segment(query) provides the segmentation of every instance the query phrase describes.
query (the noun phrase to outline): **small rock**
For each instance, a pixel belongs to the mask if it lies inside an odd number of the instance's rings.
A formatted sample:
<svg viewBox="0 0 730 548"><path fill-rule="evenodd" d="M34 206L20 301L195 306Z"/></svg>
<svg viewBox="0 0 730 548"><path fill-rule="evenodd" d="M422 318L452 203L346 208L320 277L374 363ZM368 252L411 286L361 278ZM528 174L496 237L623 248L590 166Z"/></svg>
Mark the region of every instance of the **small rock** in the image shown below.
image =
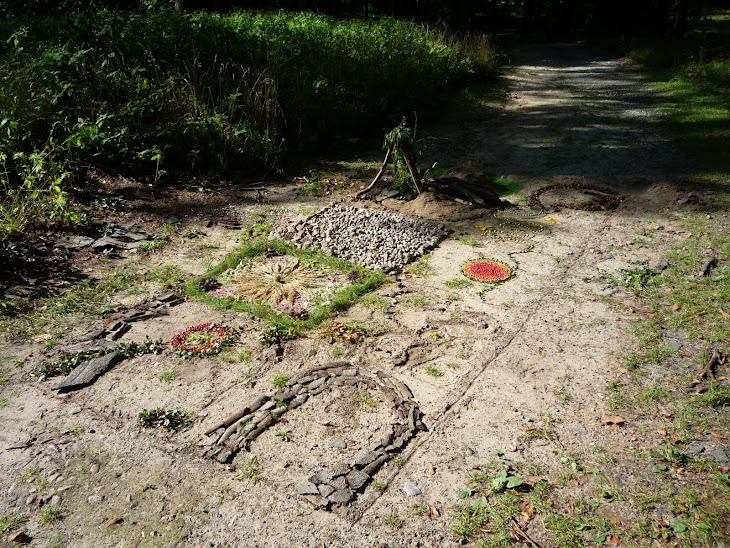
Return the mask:
<svg viewBox="0 0 730 548"><path fill-rule="evenodd" d="M100 465L97 463L96 463L91 466L90 471L93 474L95 474L99 472L100 470Z"/></svg>
<svg viewBox="0 0 730 548"><path fill-rule="evenodd" d="M328 444L328 447L334 449L345 449L347 448L347 444L345 440L341 438L332 438Z"/></svg>
<svg viewBox="0 0 730 548"><path fill-rule="evenodd" d="M422 493L416 482L410 481L405 482L403 490L404 490L407 496L416 496Z"/></svg>
<svg viewBox="0 0 730 548"><path fill-rule="evenodd" d="M95 505L101 504L104 500L106 498L102 495L92 495L87 498L87 502L90 504Z"/></svg>
<svg viewBox="0 0 730 548"><path fill-rule="evenodd" d="M356 490L361 487L370 480L370 476L362 471L356 470L352 470L346 477L348 483L351 489Z"/></svg>
<svg viewBox="0 0 730 548"><path fill-rule="evenodd" d="M705 446L699 443L695 442L686 448L684 452L689 456L695 457L705 452L706 449Z"/></svg>
<svg viewBox="0 0 730 548"><path fill-rule="evenodd" d="M569 424L569 429L573 434L578 435L587 435L588 431L584 425L580 424L571 424L570 426Z"/></svg>
<svg viewBox="0 0 730 548"><path fill-rule="evenodd" d="M345 478L343 477L337 477L328 482L328 484L333 487L337 490L342 490L347 488L347 484Z"/></svg>
<svg viewBox="0 0 730 548"><path fill-rule="evenodd" d="M320 493L323 497L327 497L335 491L335 488L331 486L326 484L323 484L318 486L319 495Z"/></svg>
<svg viewBox="0 0 730 548"><path fill-rule="evenodd" d="M717 450L710 451L706 453L706 460L714 462L719 465L724 466L730 465L730 456L726 450L722 449L715 449Z"/></svg>
<svg viewBox="0 0 730 548"><path fill-rule="evenodd" d="M342 505L346 504L351 500L353 496L353 492L348 488L343 489L339 489L334 492L327 497L328 500L334 504L338 504Z"/></svg>
<svg viewBox="0 0 730 548"><path fill-rule="evenodd" d="M355 465L361 468L368 465L379 457L381 453L373 451L369 449L361 449L355 453L354 460Z"/></svg>
<svg viewBox="0 0 730 548"><path fill-rule="evenodd" d="M62 500L60 496L58 495L53 495L50 501L51 504L54 505L58 505L60 504Z"/></svg>
<svg viewBox="0 0 730 548"><path fill-rule="evenodd" d="M329 483L333 479L334 475L331 469L325 469L310 477L310 481L315 484L320 484Z"/></svg>
<svg viewBox="0 0 730 548"><path fill-rule="evenodd" d="M312 504L316 508L321 508L326 509L329 507L330 501L326 498L320 495L304 495L303 498Z"/></svg>
<svg viewBox="0 0 730 548"><path fill-rule="evenodd" d="M70 415L74 415L78 414L82 412L82 408L80 406L76 406L69 409L68 414Z"/></svg>
<svg viewBox="0 0 730 548"><path fill-rule="evenodd" d="M301 495L315 495L319 494L319 490L315 484L311 482L306 482L301 484L297 485L296 492Z"/></svg>

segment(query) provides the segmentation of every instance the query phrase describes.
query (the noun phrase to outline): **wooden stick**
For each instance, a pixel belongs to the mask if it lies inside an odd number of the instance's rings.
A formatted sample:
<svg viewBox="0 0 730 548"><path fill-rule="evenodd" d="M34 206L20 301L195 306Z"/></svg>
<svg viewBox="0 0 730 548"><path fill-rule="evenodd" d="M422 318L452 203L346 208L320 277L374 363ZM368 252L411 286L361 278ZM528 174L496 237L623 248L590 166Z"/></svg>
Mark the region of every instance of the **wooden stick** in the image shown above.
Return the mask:
<svg viewBox="0 0 730 548"><path fill-rule="evenodd" d="M699 375L700 378L704 378L710 380L715 380L715 377L713 369L716 363L720 363L721 357L716 346L712 351L711 355L708 362L702 370Z"/></svg>
<svg viewBox="0 0 730 548"><path fill-rule="evenodd" d="M409 150L405 147L401 147L400 151L404 159L410 175L419 195L423 194L425 190L422 183L416 167L413 161Z"/></svg>
<svg viewBox="0 0 730 548"><path fill-rule="evenodd" d="M209 435L219 428L224 427L226 428L239 420L247 414L255 412L269 400L268 396L263 395L260 396L249 405L231 414L212 427L205 431L205 435Z"/></svg>
<svg viewBox="0 0 730 548"><path fill-rule="evenodd" d="M513 517L508 524L513 534L518 540L527 544L533 548L541 548L539 544L534 541L520 528L518 524Z"/></svg>
<svg viewBox="0 0 730 548"><path fill-rule="evenodd" d="M379 171L374 179L368 187L360 191L355 195L355 199L357 199L371 191L379 181L386 169L391 156L394 153L395 145L391 145L391 147L387 150L385 158L381 167Z"/></svg>

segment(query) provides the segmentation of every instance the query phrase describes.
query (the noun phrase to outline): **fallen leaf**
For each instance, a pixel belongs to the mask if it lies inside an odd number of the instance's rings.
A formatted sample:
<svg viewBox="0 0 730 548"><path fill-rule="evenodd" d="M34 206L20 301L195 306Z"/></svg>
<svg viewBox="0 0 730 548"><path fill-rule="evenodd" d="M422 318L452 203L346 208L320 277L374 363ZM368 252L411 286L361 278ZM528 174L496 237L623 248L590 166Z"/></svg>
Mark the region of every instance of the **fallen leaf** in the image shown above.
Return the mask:
<svg viewBox="0 0 730 548"><path fill-rule="evenodd" d="M614 534L612 534L608 539L611 544L615 545L619 545L620 543L620 539L618 535Z"/></svg>
<svg viewBox="0 0 730 548"><path fill-rule="evenodd" d="M544 218L544 220L549 223L554 224L558 222L557 219L551 217L548 217Z"/></svg>
<svg viewBox="0 0 730 548"><path fill-rule="evenodd" d="M723 309L719 309L720 314L726 317L728 316L728 312L727 314Z"/></svg>
<svg viewBox="0 0 730 548"><path fill-rule="evenodd" d="M113 525L118 524L123 522L125 520L121 517L113 517L115 518L110 518L104 522L104 527L107 528Z"/></svg>
<svg viewBox="0 0 730 548"><path fill-rule="evenodd" d="M709 433L716 438L722 441L726 441L728 438L712 430L709 430Z"/></svg>
<svg viewBox="0 0 730 548"><path fill-rule="evenodd" d="M672 306L672 310L675 311L676 311L680 310L680 306L676 304Z"/></svg>
<svg viewBox="0 0 730 548"><path fill-rule="evenodd" d="M723 381L726 380L726 377L724 376L721 376L717 377L718 382L719 381Z"/></svg>
<svg viewBox="0 0 730 548"><path fill-rule="evenodd" d="M670 440L672 445L676 445L681 441L680 438L675 435L672 435Z"/></svg>
<svg viewBox="0 0 730 548"><path fill-rule="evenodd" d="M53 335L49 333L43 333L32 338L33 342L40 343L47 341L53 338Z"/></svg>
<svg viewBox="0 0 730 548"><path fill-rule="evenodd" d="M697 338L700 339L704 339L704 335L702 334L698 334Z"/></svg>
<svg viewBox="0 0 730 548"><path fill-rule="evenodd" d="M658 415L658 407L654 409L651 415L651 419L652 421L656 419Z"/></svg>
<svg viewBox="0 0 730 548"><path fill-rule="evenodd" d="M669 522L660 518L658 518L654 517L653 519L659 526L663 527L667 527L669 526Z"/></svg>
<svg viewBox="0 0 730 548"><path fill-rule="evenodd" d="M601 418L601 422L606 425L616 425L620 426L625 424L626 420L622 417L617 415L608 415Z"/></svg>
<svg viewBox="0 0 730 548"><path fill-rule="evenodd" d="M33 539L23 531L19 530L12 533L8 536L6 540L8 544L13 543L24 544L28 544Z"/></svg>
<svg viewBox="0 0 730 548"><path fill-rule="evenodd" d="M722 466L721 468L720 466L720 472L724 474L726 474L730 473L730 467L726 466Z"/></svg>
<svg viewBox="0 0 730 548"><path fill-rule="evenodd" d="M428 474L433 475L437 472L436 471L435 467L431 464L430 463L428 470Z"/></svg>
<svg viewBox="0 0 730 548"><path fill-rule="evenodd" d="M527 521L533 520L536 512L534 506L526 502L522 507L521 516Z"/></svg>
<svg viewBox="0 0 730 548"><path fill-rule="evenodd" d="M610 522L613 527L617 527L617 528L621 526L621 520L618 518L615 517L611 519Z"/></svg>
<svg viewBox="0 0 730 548"><path fill-rule="evenodd" d="M597 299L597 297L593 295L589 295L585 298L590 301L596 301Z"/></svg>
<svg viewBox="0 0 730 548"><path fill-rule="evenodd" d="M436 507L433 505L431 505L429 509L432 517L440 517L440 514Z"/></svg>
<svg viewBox="0 0 730 548"><path fill-rule="evenodd" d="M684 472L684 467L677 467L676 471L678 475Z"/></svg>
<svg viewBox="0 0 730 548"><path fill-rule="evenodd" d="M667 433L667 430L662 428L659 428L656 430L661 436L666 437Z"/></svg>

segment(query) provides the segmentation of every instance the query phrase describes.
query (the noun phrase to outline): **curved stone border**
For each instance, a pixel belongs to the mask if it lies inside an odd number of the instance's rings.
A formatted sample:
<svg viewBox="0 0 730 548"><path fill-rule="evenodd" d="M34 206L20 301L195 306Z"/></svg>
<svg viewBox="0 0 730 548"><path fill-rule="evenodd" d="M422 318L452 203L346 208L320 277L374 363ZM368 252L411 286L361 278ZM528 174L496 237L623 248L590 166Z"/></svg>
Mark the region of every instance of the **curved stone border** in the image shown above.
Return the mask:
<svg viewBox="0 0 730 548"><path fill-rule="evenodd" d="M549 207L554 208L561 208L590 211L604 211L616 209L623 201L624 197L615 191L607 187L601 187L580 183L561 183L543 187L537 190L530 195L529 205L543 209L548 209L541 203L540 196L544 193L552 190L563 189L570 189L582 191L597 198L591 203L583 204L564 202L559 202Z"/></svg>
<svg viewBox="0 0 730 548"><path fill-rule="evenodd" d="M409 388L402 382L380 371L374 372L366 368L352 366L347 363L334 363L303 371L291 378L284 387L259 397L240 410L230 415L206 431L208 438L199 445L203 450L203 455L220 463L230 462L238 451L244 449L263 432L278 421L286 412L303 404L310 398L324 391L329 385L352 386L363 383L374 389L378 389L393 402L396 419L382 439L373 446L356 451L353 463L341 463L324 469L297 486L297 492L317 508L327 509L332 505L345 505L354 499L358 491L362 491L386 462L403 449L419 430L427 430L421 419L422 414Z"/></svg>

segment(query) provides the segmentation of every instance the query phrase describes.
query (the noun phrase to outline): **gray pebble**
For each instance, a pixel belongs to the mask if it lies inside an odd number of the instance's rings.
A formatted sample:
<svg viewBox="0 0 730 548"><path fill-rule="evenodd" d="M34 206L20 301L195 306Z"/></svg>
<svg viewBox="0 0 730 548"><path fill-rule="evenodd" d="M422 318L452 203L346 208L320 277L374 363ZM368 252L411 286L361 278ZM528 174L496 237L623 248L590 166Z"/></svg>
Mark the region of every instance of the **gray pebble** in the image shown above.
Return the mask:
<svg viewBox="0 0 730 548"><path fill-rule="evenodd" d="M328 446L329 448L336 449L346 449L347 447L347 443L344 439L340 438L334 438L329 441Z"/></svg>
<svg viewBox="0 0 730 548"><path fill-rule="evenodd" d="M415 496L421 494L421 490L415 482L411 481L405 482L403 490L404 490L407 496Z"/></svg>

